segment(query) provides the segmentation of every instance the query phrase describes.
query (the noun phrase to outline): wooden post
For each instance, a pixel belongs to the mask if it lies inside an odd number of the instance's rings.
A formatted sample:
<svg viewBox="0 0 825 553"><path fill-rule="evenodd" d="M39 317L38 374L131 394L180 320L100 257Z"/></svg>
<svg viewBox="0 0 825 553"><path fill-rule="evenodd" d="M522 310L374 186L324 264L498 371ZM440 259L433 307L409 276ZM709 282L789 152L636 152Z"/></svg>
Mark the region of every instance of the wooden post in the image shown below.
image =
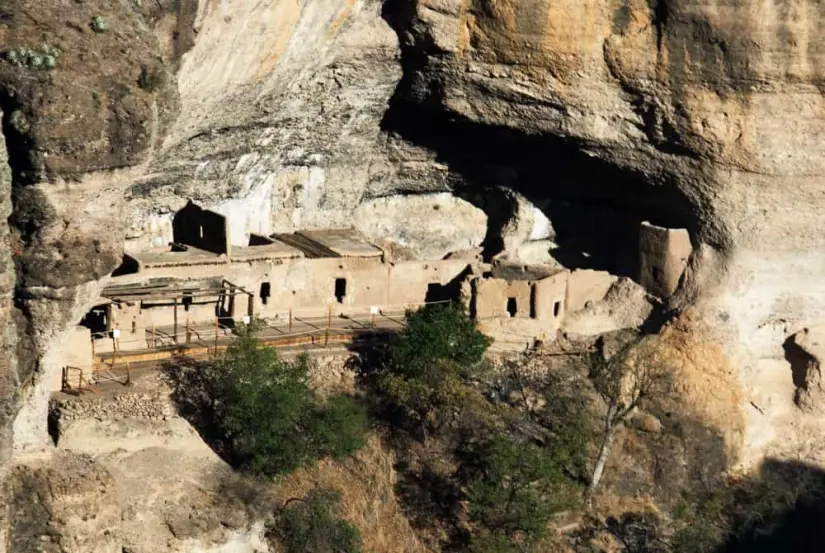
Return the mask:
<svg viewBox="0 0 825 553"><path fill-rule="evenodd" d="M190 332L189 319L188 314L187 316L185 326L185 342L188 346L190 344L191 336Z"/></svg>
<svg viewBox="0 0 825 553"><path fill-rule="evenodd" d="M289 322L288 331L291 333L293 325L293 310L291 306L289 309Z"/></svg>
<svg viewBox="0 0 825 553"><path fill-rule="evenodd" d="M332 306L331 303L328 307L328 324L327 329L331 328L332 322Z"/></svg>
<svg viewBox="0 0 825 553"><path fill-rule="evenodd" d="M215 350L214 354L217 359L218 351L218 347L219 325L219 320L217 316L215 318Z"/></svg>
<svg viewBox="0 0 825 553"><path fill-rule="evenodd" d="M174 339L174 343L178 344L178 312L177 308L178 304L178 300L176 296L173 301L174 308L174 318L173 327Z"/></svg>
<svg viewBox="0 0 825 553"><path fill-rule="evenodd" d="M329 337L329 328L325 329L325 338L324 345L325 349L328 345Z"/></svg>
<svg viewBox="0 0 825 553"><path fill-rule="evenodd" d="M152 348L155 349L157 348L156 331L156 325L154 321L153 320L152 327Z"/></svg>
<svg viewBox="0 0 825 553"><path fill-rule="evenodd" d="M113 371L116 364L116 358L118 351L118 349L117 340L113 338L113 353L111 365Z"/></svg>

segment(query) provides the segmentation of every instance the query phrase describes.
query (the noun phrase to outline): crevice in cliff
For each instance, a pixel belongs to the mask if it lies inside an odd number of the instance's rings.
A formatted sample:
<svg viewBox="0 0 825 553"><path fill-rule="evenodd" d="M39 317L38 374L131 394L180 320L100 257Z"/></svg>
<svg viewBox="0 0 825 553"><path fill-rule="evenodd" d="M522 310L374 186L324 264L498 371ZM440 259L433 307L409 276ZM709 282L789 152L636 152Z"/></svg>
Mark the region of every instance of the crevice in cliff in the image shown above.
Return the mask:
<svg viewBox="0 0 825 553"><path fill-rule="evenodd" d="M669 8L667 0L649 0L649 4L652 12L652 20L657 32L657 51L660 55L664 39L664 33L669 17Z"/></svg>
<svg viewBox="0 0 825 553"><path fill-rule="evenodd" d="M27 185L33 182L35 172L31 157L31 153L34 146L32 139L26 130L30 125L27 114L23 110L22 105L0 87L0 110L3 114L2 121L2 132L5 138L7 158L7 163L11 169L13 186Z"/></svg>
<svg viewBox="0 0 825 553"><path fill-rule="evenodd" d="M19 197L34 190L29 186L34 173L31 163L30 151L33 146L28 135L17 128L21 123L15 121L13 116L20 108L19 104L4 92L0 91L0 111L3 115L0 130L3 136L4 151L0 151L1 162L8 164L11 174L9 186L1 192L7 196L2 200L12 207L5 220L6 227L2 232L8 254L8 270L12 272L10 287L9 323L14 327L14 344L2 344L14 358L14 372L11 376L18 386L23 386L30 380L37 367L37 355L33 340L32 315L24 299L26 295L21 258L24 245L30 242L39 231L38 227L27 224L20 225Z"/></svg>

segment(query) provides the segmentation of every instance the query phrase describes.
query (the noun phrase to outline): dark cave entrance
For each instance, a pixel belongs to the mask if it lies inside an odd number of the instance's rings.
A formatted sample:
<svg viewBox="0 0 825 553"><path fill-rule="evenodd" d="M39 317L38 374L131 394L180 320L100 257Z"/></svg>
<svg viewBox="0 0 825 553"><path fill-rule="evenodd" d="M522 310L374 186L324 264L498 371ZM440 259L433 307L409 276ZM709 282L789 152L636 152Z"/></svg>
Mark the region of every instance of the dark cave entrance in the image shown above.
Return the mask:
<svg viewBox="0 0 825 553"><path fill-rule="evenodd" d="M674 177L647 175L606 161L587 145L573 139L547 134L531 133L507 127L479 124L448 111L444 104L441 80L434 78L440 69L429 66L439 53L427 51L427 44L411 43L416 31L408 27L415 18L407 2L391 0L384 4L383 17L396 30L401 46L402 77L382 121L382 129L388 134L436 152L438 161L447 165L454 176L452 180L453 193L482 209L488 215L488 229L483 245L483 256L487 261L504 249L502 231L517 208L512 191L521 194L548 217L555 232L553 256L566 267L607 270L615 274L638 278L638 249L639 227L643 221L670 228L687 228L695 237L701 224L694 201L689 199L675 186Z"/></svg>

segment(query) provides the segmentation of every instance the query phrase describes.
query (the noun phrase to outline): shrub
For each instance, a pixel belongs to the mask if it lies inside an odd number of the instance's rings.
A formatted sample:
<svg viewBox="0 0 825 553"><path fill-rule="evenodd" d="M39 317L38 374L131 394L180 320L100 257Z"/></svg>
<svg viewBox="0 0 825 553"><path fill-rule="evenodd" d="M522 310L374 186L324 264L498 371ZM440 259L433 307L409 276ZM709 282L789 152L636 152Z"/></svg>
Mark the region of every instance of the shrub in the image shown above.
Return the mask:
<svg viewBox="0 0 825 553"><path fill-rule="evenodd" d="M390 352L391 361L398 369L415 375L424 364L441 359L455 362L465 372L478 365L492 341L477 330L476 323L468 315L460 305L452 304L426 306L414 312L407 312L406 330L392 346Z"/></svg>
<svg viewBox="0 0 825 553"><path fill-rule="evenodd" d="M99 15L97 15L92 18L91 27L95 33L104 33L108 28L108 27L103 17Z"/></svg>
<svg viewBox="0 0 825 553"><path fill-rule="evenodd" d="M407 315L407 330L391 344L377 381L378 388L420 426L426 436L426 427L434 425L439 411L455 409L462 405L473 390L467 386L469 380L480 375L486 367L482 361L484 354L491 341L477 330L475 323L458 305L443 306L428 306Z"/></svg>
<svg viewBox="0 0 825 553"><path fill-rule="evenodd" d="M144 65L141 68L141 72L138 78L138 86L142 89L148 92L154 92L161 88L165 82L165 74L162 66L158 64L150 66Z"/></svg>
<svg viewBox="0 0 825 553"><path fill-rule="evenodd" d="M9 50L5 55L6 61L18 67L24 67L37 70L42 69L50 70L57 67L58 61L63 53L62 47L45 44L38 50L34 50L26 48L21 48Z"/></svg>
<svg viewBox="0 0 825 553"><path fill-rule="evenodd" d="M470 518L479 531L472 537L471 550L481 552L527 551L546 534L548 521L553 514L574 504L578 493L565 476L563 468L554 451L498 433L475 449L477 472L468 485L468 493ZM507 549L511 545L520 547Z"/></svg>
<svg viewBox="0 0 825 553"><path fill-rule="evenodd" d="M316 450L320 455L335 458L341 458L349 456L361 448L365 443L364 437L367 429L367 416L365 407L348 396L336 396L329 399L323 408L314 410L306 425L308 434L316 443Z"/></svg>
<svg viewBox="0 0 825 553"><path fill-rule="evenodd" d="M255 474L271 476L285 473L323 456L341 457L351 454L363 444L363 435L367 427L365 410L349 397L335 397L325 404L319 401L308 385L309 358L303 355L291 362L280 359L273 348L262 346L250 332L242 332L223 357L212 367L213 377L212 394L215 405L215 422L227 439L234 462Z"/></svg>
<svg viewBox="0 0 825 553"><path fill-rule="evenodd" d="M27 134L31 130L31 126L27 118L23 112L19 110L14 110L11 114L9 118L9 122L12 127L16 131L21 134Z"/></svg>
<svg viewBox="0 0 825 553"><path fill-rule="evenodd" d="M360 535L357 528L340 518L340 494L332 490L316 489L300 500L291 502L278 513L269 529L270 537L276 537L281 543L286 553L360 553L362 549Z"/></svg>
<svg viewBox="0 0 825 553"><path fill-rule="evenodd" d="M517 544L505 534L500 532L494 532L488 534L473 536L471 540L469 549L471 553L522 553L524 548Z"/></svg>

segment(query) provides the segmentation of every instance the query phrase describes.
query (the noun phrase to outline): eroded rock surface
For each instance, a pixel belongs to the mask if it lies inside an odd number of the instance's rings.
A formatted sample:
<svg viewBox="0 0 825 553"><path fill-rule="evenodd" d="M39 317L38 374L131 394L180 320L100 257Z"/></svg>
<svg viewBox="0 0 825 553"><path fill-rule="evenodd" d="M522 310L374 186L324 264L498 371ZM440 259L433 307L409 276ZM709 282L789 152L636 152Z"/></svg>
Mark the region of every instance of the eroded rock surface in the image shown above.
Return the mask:
<svg viewBox="0 0 825 553"><path fill-rule="evenodd" d="M392 196L364 202L355 211L354 225L372 242L394 252L398 258L423 259L441 259L450 253L472 250L481 246L487 231L487 218L484 212L467 202L448 193L422 195Z"/></svg>

